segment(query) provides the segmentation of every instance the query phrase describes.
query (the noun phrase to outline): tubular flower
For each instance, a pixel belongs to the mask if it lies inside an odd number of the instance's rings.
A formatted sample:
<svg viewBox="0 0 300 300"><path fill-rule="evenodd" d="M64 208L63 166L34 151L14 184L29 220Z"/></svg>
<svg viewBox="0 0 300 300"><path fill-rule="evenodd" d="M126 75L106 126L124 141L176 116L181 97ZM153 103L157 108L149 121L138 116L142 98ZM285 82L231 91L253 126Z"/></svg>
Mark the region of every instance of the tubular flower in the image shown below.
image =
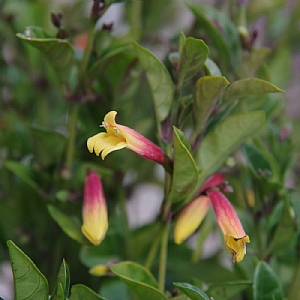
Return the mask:
<svg viewBox="0 0 300 300"><path fill-rule="evenodd" d="M97 173L91 172L86 179L84 193L84 199L82 211L83 220L83 224L81 228L82 232L87 238L92 243L98 246L103 239L106 233L108 227L108 223L107 208L102 186L101 180Z"/></svg>
<svg viewBox="0 0 300 300"><path fill-rule="evenodd" d="M246 243L250 242L249 236L245 232L237 215L234 209L229 201L220 191L216 190L212 190L207 192L208 196L209 196L213 206L218 224L223 232L226 246L230 253L232 253L234 262L240 262L243 258L246 253Z"/></svg>
<svg viewBox="0 0 300 300"><path fill-rule="evenodd" d="M106 130L106 133L104 132L99 133L88 139L87 144L88 149L91 153L94 152L98 157L100 153L103 160L110 152L121 149L126 147L141 156L146 159L155 161L161 164L165 163L164 162L164 154L163 150L146 138L134 130L126 126L120 125L115 122L115 118L117 113L116 111L109 111L104 118L102 125Z"/></svg>
<svg viewBox="0 0 300 300"><path fill-rule="evenodd" d="M200 196L191 202L181 211L175 224L174 231L174 241L176 244L180 244L197 229L200 224L205 216L208 210L210 205L210 201L209 197L205 196Z"/></svg>

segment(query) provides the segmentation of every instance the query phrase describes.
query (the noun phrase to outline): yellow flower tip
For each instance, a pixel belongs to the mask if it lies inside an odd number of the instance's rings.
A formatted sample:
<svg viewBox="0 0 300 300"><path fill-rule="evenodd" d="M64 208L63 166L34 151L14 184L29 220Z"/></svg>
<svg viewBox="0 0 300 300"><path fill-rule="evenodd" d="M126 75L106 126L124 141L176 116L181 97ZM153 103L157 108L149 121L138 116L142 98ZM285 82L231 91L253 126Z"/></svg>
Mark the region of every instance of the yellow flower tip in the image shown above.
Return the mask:
<svg viewBox="0 0 300 300"><path fill-rule="evenodd" d="M248 234L241 238L234 238L233 236L225 235L225 243L229 252L233 255L233 263L242 261L246 252L246 243L249 243L250 241Z"/></svg>
<svg viewBox="0 0 300 300"><path fill-rule="evenodd" d="M180 213L175 224L174 231L174 241L176 244L180 244L184 242L199 226L206 214L208 210L210 205L210 201L209 197L205 196L200 196L194 200L187 205Z"/></svg>
<svg viewBox="0 0 300 300"><path fill-rule="evenodd" d="M101 224L99 224L98 228L96 227L91 227L90 224L83 224L81 228L81 230L84 235L93 245L97 246L101 243L105 236L106 232L108 228L108 222L103 222L102 220Z"/></svg>
<svg viewBox="0 0 300 300"><path fill-rule="evenodd" d="M102 264L98 265L97 265L90 269L89 272L91 275L98 276L102 276L107 275L108 271L109 273L109 268L105 265L100 265Z"/></svg>

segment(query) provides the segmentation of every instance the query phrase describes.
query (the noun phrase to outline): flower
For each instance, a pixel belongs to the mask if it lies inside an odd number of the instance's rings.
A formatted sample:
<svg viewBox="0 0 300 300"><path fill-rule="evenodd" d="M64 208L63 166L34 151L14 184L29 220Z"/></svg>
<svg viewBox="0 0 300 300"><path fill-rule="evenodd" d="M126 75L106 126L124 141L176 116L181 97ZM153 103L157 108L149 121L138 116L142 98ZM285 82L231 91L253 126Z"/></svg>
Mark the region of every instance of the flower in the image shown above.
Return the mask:
<svg viewBox="0 0 300 300"><path fill-rule="evenodd" d="M250 242L249 236L245 232L239 219L233 207L229 201L220 191L216 190L212 190L207 192L208 196L209 196L213 206L218 224L223 232L226 246L230 253L232 253L234 262L240 262L243 258L246 253L246 243Z"/></svg>
<svg viewBox="0 0 300 300"><path fill-rule="evenodd" d="M187 205L180 213L176 221L174 229L174 242L180 244L191 234L195 231L202 221L206 214L211 203L215 213L217 222L223 233L226 246L229 251L233 256L233 262L240 262L246 253L246 243L250 241L249 237L245 232L239 219L233 207L229 201L216 187L224 184L225 177L221 174L214 174L207 180L200 190L201 193L205 191L206 195L201 195ZM226 185L225 184L225 189L230 190Z"/></svg>
<svg viewBox="0 0 300 300"><path fill-rule="evenodd" d="M146 159L155 161L161 164L165 163L164 162L165 156L163 150L146 138L134 130L126 126L120 125L115 122L115 118L117 113L116 111L109 111L104 118L102 125L106 130L106 133L104 132L99 133L88 139L87 144L88 149L91 153L94 152L98 157L100 153L103 160L110 152L121 149L126 147L141 156Z"/></svg>
<svg viewBox="0 0 300 300"><path fill-rule="evenodd" d="M102 186L101 180L98 174L94 172L88 174L86 179L84 193L84 199L82 211L83 219L83 224L81 228L82 232L87 238L92 243L98 246L103 239L106 233L108 227L108 223L107 208Z"/></svg>

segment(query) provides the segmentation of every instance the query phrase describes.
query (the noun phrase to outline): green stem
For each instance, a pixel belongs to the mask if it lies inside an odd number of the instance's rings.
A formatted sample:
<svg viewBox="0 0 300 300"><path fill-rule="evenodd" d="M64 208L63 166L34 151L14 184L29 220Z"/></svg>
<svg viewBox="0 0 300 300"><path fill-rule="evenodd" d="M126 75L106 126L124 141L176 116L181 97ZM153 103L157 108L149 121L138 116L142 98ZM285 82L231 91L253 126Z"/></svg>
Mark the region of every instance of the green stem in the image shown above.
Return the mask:
<svg viewBox="0 0 300 300"><path fill-rule="evenodd" d="M164 292L165 286L166 270L167 262L168 242L169 230L170 226L169 222L167 223L166 223L162 231L161 248L160 254L159 271L158 279L159 289L163 292Z"/></svg>
<svg viewBox="0 0 300 300"><path fill-rule="evenodd" d="M69 127L69 135L67 148L66 159L66 167L68 172L70 172L73 163L75 148L76 128L78 116L79 105L77 104L71 104L70 108Z"/></svg>
<svg viewBox="0 0 300 300"><path fill-rule="evenodd" d="M142 5L142 1L140 0L134 0L136 1L132 1L132 4L130 18L131 25L130 34L133 39L137 41L140 39L141 35L141 25Z"/></svg>
<svg viewBox="0 0 300 300"><path fill-rule="evenodd" d="M293 280L289 288L288 299L292 300L295 299L300 299L300 291L299 287L300 277L300 261L298 261L293 278Z"/></svg>
<svg viewBox="0 0 300 300"><path fill-rule="evenodd" d="M152 244L149 252L144 265L149 271L151 267L153 263L153 262L158 250L158 246L159 246L161 240L161 236L158 236L154 241Z"/></svg>

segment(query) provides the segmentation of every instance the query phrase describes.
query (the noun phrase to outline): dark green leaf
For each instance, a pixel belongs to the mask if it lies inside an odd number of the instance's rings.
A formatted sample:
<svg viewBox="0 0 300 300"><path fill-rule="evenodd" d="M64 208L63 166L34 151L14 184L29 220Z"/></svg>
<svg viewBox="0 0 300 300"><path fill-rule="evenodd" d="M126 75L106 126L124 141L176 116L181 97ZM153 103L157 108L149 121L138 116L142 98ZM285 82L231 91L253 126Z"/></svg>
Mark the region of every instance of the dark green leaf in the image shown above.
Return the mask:
<svg viewBox="0 0 300 300"><path fill-rule="evenodd" d="M207 178L219 169L231 153L235 151L246 139L258 131L265 123L265 116L264 112L258 111L234 115L218 123L204 138L201 143L197 153L196 162L200 171L200 180L199 185L202 185Z"/></svg>
<svg viewBox="0 0 300 300"><path fill-rule="evenodd" d="M51 300L58 299L66 299L69 293L70 283L70 274L69 269L65 261L66 260L63 260L57 276L55 287L55 289L51 298ZM64 298L59 298L62 297L63 297Z"/></svg>
<svg viewBox="0 0 300 300"><path fill-rule="evenodd" d="M133 45L139 59L139 60L145 71L148 82L152 92L156 114L157 120L160 122L166 119L169 113L172 104L174 93L174 86L170 76L167 70L161 61L152 53L138 44L134 42Z"/></svg>
<svg viewBox="0 0 300 300"><path fill-rule="evenodd" d="M178 85L180 89L184 81L192 77L198 73L203 66L209 54L209 49L205 43L201 40L189 37L184 40L184 42L180 51L179 81Z"/></svg>
<svg viewBox="0 0 300 300"><path fill-rule="evenodd" d="M7 169L16 175L23 181L28 185L35 190L39 192L39 187L37 183L32 179L33 171L32 167L23 164L15 161L6 161L4 165Z"/></svg>
<svg viewBox="0 0 300 300"><path fill-rule="evenodd" d="M234 296L250 287L251 287L252 283L251 281L229 281L231 282L218 283L211 285L208 290L207 293L215 299L229 300L233 298Z"/></svg>
<svg viewBox="0 0 300 300"><path fill-rule="evenodd" d="M257 265L254 276L253 289L253 300L268 300L270 299L275 300L280 300L284 299L283 291L280 283L277 277L274 272L268 264L264 262L261 262Z"/></svg>
<svg viewBox="0 0 300 300"><path fill-rule="evenodd" d="M48 284L47 280L28 256L11 241L7 241L7 245L9 249L9 253L11 262L14 280L15 299L22 300L22 299L41 300L47 300L49 291L48 290Z"/></svg>
<svg viewBox="0 0 300 300"><path fill-rule="evenodd" d="M71 69L73 65L74 57L74 51L72 45L67 40L63 39L53 38L46 33L42 28L32 26L27 28L23 34L17 34L17 38L18 37L30 45L34 47L43 53L44 53L47 58L57 72L59 77L62 82L68 80Z"/></svg>
<svg viewBox="0 0 300 300"><path fill-rule="evenodd" d="M154 277L150 274L148 270L143 267L142 266L132 262L124 262L110 266L111 271L121 279L139 298L143 300L167 300L167 297L158 289L158 285Z"/></svg>
<svg viewBox="0 0 300 300"><path fill-rule="evenodd" d="M204 128L208 119L216 105L220 99L222 94L224 90L228 85L229 83L225 77L219 76L203 76L197 81L196 86L196 97L194 105L193 114L196 130L199 134Z"/></svg>
<svg viewBox="0 0 300 300"><path fill-rule="evenodd" d="M81 284L77 284L72 286L70 300L107 300L97 294L92 290L86 286Z"/></svg>
<svg viewBox="0 0 300 300"><path fill-rule="evenodd" d="M65 233L66 234L71 238L77 241L82 244L89 244L89 243L82 233L80 224L79 220L78 220L71 216L69 216L62 212L58 209L52 205L47 205L48 211L51 216Z"/></svg>
<svg viewBox="0 0 300 300"><path fill-rule="evenodd" d="M234 82L230 84L224 94L224 101L227 102L249 96L257 96L262 95L268 93L283 93L284 91L271 84L270 82L266 81L256 78L246 78Z"/></svg>
<svg viewBox="0 0 300 300"><path fill-rule="evenodd" d="M186 295L192 300L210 300L210 298L201 290L197 287L193 285L186 283L175 282L174 285Z"/></svg>
<svg viewBox="0 0 300 300"><path fill-rule="evenodd" d="M170 201L174 203L185 199L193 190L197 184L198 180L198 172L193 158L189 150L189 145L187 140L183 133L178 129L174 127L173 135L174 143L174 170L173 175L172 184L169 196Z"/></svg>
<svg viewBox="0 0 300 300"><path fill-rule="evenodd" d="M200 26L206 31L206 35L212 40L213 45L217 48L219 56L217 57L221 59L223 66L228 67L232 64L233 65L238 65L240 61L240 41L239 34L236 27L232 22L225 14L210 6L197 3L192 3L188 2L187 5L189 9L193 12Z"/></svg>

